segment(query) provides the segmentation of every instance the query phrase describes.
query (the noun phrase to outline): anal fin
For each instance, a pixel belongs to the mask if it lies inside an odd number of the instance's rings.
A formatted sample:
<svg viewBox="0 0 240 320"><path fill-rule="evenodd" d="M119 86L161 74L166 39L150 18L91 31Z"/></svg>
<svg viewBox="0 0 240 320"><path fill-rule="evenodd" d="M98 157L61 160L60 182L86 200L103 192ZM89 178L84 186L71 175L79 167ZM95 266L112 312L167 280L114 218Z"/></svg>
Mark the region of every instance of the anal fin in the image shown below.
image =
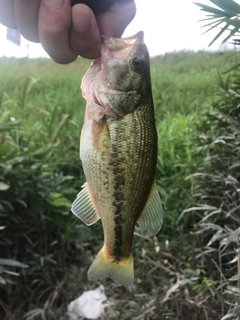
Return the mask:
<svg viewBox="0 0 240 320"><path fill-rule="evenodd" d="M83 189L81 190L72 204L71 211L87 225L91 225L95 223L99 220L100 217L98 216L93 204L87 188L87 183L85 183L82 187Z"/></svg>
<svg viewBox="0 0 240 320"><path fill-rule="evenodd" d="M148 237L157 234L161 228L163 223L163 212L161 200L158 191L157 187L156 182L154 182L150 192L149 197L143 210L138 220L137 221L140 231L141 235L144 237Z"/></svg>

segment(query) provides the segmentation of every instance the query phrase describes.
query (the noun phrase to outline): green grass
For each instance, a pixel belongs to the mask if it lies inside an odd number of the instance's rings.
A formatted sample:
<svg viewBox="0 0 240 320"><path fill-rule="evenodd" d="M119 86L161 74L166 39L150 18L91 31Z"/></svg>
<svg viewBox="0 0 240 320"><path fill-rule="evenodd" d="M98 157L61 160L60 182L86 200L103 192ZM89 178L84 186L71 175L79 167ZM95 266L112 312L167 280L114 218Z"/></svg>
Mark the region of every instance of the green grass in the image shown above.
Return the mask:
<svg viewBox="0 0 240 320"><path fill-rule="evenodd" d="M205 52L179 52L156 57L152 59L151 71L153 82L153 90L155 101L155 106L157 114L157 120L160 122L162 116L169 113L172 115L179 113L183 115L193 114L195 112L199 112L203 105L211 101L214 96L217 89L216 78L217 73L225 71L233 64L231 63L238 61L238 56L232 52L213 53Z"/></svg>
<svg viewBox="0 0 240 320"><path fill-rule="evenodd" d="M152 59L151 69L153 93L155 104L155 114L159 139L158 146L159 150L158 155L157 179L160 186L163 190L163 198L166 212L165 223L163 227L163 232L168 234L175 231L177 219L187 204L186 191L190 188L190 184L183 179L189 175L195 172L202 160L201 158L196 155L196 149L197 127L201 126L203 115L205 111L210 109L210 106L217 97L218 93L218 85L216 79L220 72L224 80L227 76L222 73L229 69L232 64L238 62L239 58L234 52L186 52L181 52L171 53L156 57Z"/></svg>

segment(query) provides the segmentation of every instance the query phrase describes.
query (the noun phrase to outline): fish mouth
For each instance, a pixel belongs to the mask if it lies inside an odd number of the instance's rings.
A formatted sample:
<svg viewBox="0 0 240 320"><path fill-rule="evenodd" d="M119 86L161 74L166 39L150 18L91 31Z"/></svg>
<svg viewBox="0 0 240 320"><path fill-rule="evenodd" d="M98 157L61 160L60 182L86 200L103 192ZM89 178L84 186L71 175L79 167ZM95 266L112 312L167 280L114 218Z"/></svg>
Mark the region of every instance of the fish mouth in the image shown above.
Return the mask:
<svg viewBox="0 0 240 320"><path fill-rule="evenodd" d="M118 38L108 37L104 35L102 35L102 39L101 54L102 57L113 58L119 58L123 59L127 58L128 54L129 54L133 47L143 42L144 35L143 31L139 31L134 35L129 37L123 38Z"/></svg>
<svg viewBox="0 0 240 320"><path fill-rule="evenodd" d="M109 49L115 50L115 46L123 45L124 44L128 46L130 45L133 46L139 43L143 42L144 35L144 31L140 31L135 34L135 35L123 38L115 38L106 36L102 34L101 36L103 41L104 42L108 41L110 46L113 46Z"/></svg>

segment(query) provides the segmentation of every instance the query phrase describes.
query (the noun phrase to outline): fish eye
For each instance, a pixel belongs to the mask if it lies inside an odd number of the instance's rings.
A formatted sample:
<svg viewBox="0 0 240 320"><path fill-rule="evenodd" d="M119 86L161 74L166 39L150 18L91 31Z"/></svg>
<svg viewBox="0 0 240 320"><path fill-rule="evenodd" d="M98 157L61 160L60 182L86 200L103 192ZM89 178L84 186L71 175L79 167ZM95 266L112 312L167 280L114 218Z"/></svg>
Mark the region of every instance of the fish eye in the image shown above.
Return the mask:
<svg viewBox="0 0 240 320"><path fill-rule="evenodd" d="M132 61L132 65L134 70L138 71L141 70L144 64L144 61L141 59L137 57L135 57Z"/></svg>

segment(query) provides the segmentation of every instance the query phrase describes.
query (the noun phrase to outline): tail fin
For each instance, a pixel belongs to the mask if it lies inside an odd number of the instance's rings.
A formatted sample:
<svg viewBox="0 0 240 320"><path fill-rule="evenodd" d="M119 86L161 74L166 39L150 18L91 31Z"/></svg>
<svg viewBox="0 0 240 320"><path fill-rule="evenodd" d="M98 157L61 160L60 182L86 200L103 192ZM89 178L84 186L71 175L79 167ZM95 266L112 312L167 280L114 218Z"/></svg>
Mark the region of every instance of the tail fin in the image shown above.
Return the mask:
<svg viewBox="0 0 240 320"><path fill-rule="evenodd" d="M133 259L132 255L128 258L123 261L118 261L110 260L105 253L105 248L103 247L98 254L91 266L88 272L88 276L89 280L97 280L105 277L109 277L116 282L124 285L129 286L133 284L134 278Z"/></svg>

